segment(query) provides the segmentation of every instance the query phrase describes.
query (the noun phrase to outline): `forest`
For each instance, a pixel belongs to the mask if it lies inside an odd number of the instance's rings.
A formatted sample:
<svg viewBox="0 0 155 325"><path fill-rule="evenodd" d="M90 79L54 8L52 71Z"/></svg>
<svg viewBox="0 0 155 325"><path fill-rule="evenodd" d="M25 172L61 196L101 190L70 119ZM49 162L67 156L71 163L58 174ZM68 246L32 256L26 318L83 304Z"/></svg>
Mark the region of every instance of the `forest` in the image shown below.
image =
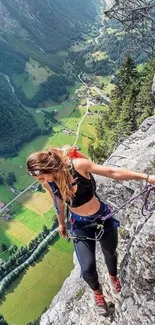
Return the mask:
<svg viewBox="0 0 155 325"><path fill-rule="evenodd" d="M136 131L144 119L154 114L155 95L151 92L155 66L155 59L153 59L149 62L145 63L143 70L139 72L133 60L129 56L122 65L117 73L114 81L116 86L111 96L111 102L107 111L103 112L96 126L96 138L92 140L89 146L89 153L92 159L99 162L107 159L112 152L114 148L134 132Z"/></svg>
<svg viewBox="0 0 155 325"><path fill-rule="evenodd" d="M14 156L18 154L18 150L24 142L28 142L33 138L41 133L36 122L35 122L34 118L20 103L17 99L12 92L11 87L9 87L8 83L4 76L0 73L0 156Z"/></svg>

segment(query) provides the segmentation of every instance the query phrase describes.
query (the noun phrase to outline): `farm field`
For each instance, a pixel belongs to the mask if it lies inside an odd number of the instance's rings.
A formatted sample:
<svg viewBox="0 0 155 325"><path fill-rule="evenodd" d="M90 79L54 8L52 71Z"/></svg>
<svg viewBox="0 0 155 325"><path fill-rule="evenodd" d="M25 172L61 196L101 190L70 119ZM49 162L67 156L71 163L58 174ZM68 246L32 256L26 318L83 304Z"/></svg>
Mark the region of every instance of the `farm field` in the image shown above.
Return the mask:
<svg viewBox="0 0 155 325"><path fill-rule="evenodd" d="M96 77L98 81L104 84L103 88L102 90L105 95L109 96L114 89L115 89L115 85L111 82L112 76L98 76Z"/></svg>
<svg viewBox="0 0 155 325"><path fill-rule="evenodd" d="M61 238L54 245L49 247L47 252L44 253L27 271L23 272L19 278L10 286L6 293L6 297L3 298L1 303L0 310L9 324L10 325L25 325L29 322L37 318L41 315L45 307L48 308L53 298L60 289L64 281L72 269L73 267L72 257L73 255L73 246L70 242L69 245L65 239Z"/></svg>
<svg viewBox="0 0 155 325"><path fill-rule="evenodd" d="M26 65L25 72L21 74L14 74L13 76L13 80L16 85L17 86L22 88L22 90L26 96L30 99L37 93L40 84L47 80L47 78L53 74L49 67L45 66L42 66L36 61L31 58L30 58L29 62L26 63Z"/></svg>
<svg viewBox="0 0 155 325"><path fill-rule="evenodd" d="M2 251L1 245L5 244L9 250L10 245L16 244L18 246L27 245L32 239L36 237L38 233L42 231L43 226L45 225L49 228L52 226L53 218L55 211L53 207L53 203L49 193L45 193L35 192L36 193L27 192L22 198L22 196L18 199L18 203L14 203L8 208L10 209L9 213L13 219L8 220L4 218L0 218L0 258L7 260L9 256L8 250Z"/></svg>
<svg viewBox="0 0 155 325"><path fill-rule="evenodd" d="M96 59L98 61L105 59L109 58L108 57L107 53L106 52L98 51L96 53L95 51L92 55L92 57Z"/></svg>

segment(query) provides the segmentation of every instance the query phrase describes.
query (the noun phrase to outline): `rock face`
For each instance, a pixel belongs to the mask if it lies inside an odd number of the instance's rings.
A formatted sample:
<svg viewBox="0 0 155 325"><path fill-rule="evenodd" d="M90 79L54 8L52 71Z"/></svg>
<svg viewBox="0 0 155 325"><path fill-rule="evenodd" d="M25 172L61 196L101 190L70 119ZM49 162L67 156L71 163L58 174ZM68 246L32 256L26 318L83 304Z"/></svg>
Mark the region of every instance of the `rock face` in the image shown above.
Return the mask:
<svg viewBox="0 0 155 325"><path fill-rule="evenodd" d="M103 291L107 300L115 303L115 311L112 309L109 316L106 318L100 316L96 313L93 301L93 295L91 291L80 276L80 268L77 263L70 276L64 283L61 290L53 300L49 310L41 317L40 325L99 325L103 324L108 325L155 325L155 213L147 213L145 217L141 213L141 208L144 201L144 197L140 197L134 203L127 205L124 209L119 212L117 216L121 223L119 234L119 243L118 247L119 259L119 272L122 284L122 292L116 298L111 294L106 266L98 243L97 246L97 264L100 281L103 286ZM144 121L139 130L121 144L118 147L105 164L107 165L118 166L127 168L142 172L153 173L153 168L152 164L155 160L155 116ZM145 186L145 182L129 181L117 181L101 177L97 177L98 193L102 198L114 207L121 206L123 202L139 192ZM152 197L151 204L154 204L154 197Z"/></svg>
<svg viewBox="0 0 155 325"><path fill-rule="evenodd" d="M111 8L115 3L115 0L105 0L107 6Z"/></svg>

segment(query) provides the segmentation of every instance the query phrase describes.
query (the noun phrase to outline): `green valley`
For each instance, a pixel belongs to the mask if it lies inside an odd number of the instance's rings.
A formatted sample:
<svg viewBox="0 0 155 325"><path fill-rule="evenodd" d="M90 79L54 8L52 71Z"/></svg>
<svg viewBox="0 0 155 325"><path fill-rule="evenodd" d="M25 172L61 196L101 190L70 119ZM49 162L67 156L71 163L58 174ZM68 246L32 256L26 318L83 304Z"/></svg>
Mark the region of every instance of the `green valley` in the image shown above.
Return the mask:
<svg viewBox="0 0 155 325"><path fill-rule="evenodd" d="M33 152L47 149L53 146L75 145L84 153L95 161L100 162L107 158L113 149L121 135L125 137L133 131L143 119L154 112L152 95L150 91L154 66L154 60L149 64L144 64L144 56L133 57L124 62L128 37L121 29L119 24L114 21L110 22L101 14L105 6L105 1L95 0L56 0L50 1L0 0L0 54L0 280L0 289L1 301L0 311L4 316L9 325L26 325L40 316L60 289L73 267L73 245L62 238L54 237L54 241L46 243L39 255L22 268L23 264L36 253L37 249L52 229L56 227L55 209L50 194L37 183L33 184L34 180L26 172L26 159ZM5 290L1 290L1 286L4 278L8 280ZM134 117L138 118L137 123L133 124ZM15 271L14 279L10 274ZM132 77L128 83L128 76ZM12 203L6 207L14 199Z"/></svg>
<svg viewBox="0 0 155 325"><path fill-rule="evenodd" d="M65 239L60 239L43 254L29 269L22 273L18 279L10 286L6 293L8 295L2 301L0 309L1 312L10 325L16 324L17 325L25 325L29 322L37 318L45 309L49 307L51 301L60 289L64 281L72 269L73 267L72 257L73 253L73 248L72 243L68 244Z"/></svg>
<svg viewBox="0 0 155 325"><path fill-rule="evenodd" d="M83 49L87 51L89 47L88 38L97 35L97 12L99 8L99 0L73 1L71 7L67 1L48 2L44 3L38 0L38 12L34 3L27 4L22 0L6 1L0 0L0 8L3 13L0 19L0 25L4 25L0 35L0 83L1 87L0 96L0 133L1 137L0 148L0 263L14 261L16 249L18 255L25 249L33 246L37 239L43 236L42 230L51 229L55 213L50 195L44 190L38 190L38 184L23 194L22 193L33 181L31 177L26 174L26 159L30 153L39 150L44 150L52 146L62 146L66 144L74 144L76 137L77 128L87 109L86 105L81 105L82 100L76 92L84 87L79 81L77 68L73 63L72 52ZM65 239L60 239L53 244L49 244L40 257L30 266L18 274L18 278L12 281L1 298L1 305L0 310L10 325L17 324L24 325L40 316L44 309L49 307L50 302L58 291L73 267L73 245L67 243ZM97 109L93 118L88 116L83 122L79 131L77 144L87 155L89 138L93 137L95 133L95 120L98 116ZM3 207L19 194L22 194L3 213ZM42 295L43 287L46 292L45 300ZM88 123L93 120L91 128ZM25 306L25 295L28 299ZM20 305L20 310L15 306Z"/></svg>

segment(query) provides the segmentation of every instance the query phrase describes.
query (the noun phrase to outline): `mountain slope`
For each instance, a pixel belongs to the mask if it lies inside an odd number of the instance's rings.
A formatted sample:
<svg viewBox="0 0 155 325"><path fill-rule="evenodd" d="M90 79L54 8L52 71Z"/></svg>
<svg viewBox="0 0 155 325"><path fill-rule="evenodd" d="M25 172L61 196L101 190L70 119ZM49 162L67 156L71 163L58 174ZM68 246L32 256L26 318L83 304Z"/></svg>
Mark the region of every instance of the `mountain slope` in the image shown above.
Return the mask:
<svg viewBox="0 0 155 325"><path fill-rule="evenodd" d="M3 29L0 34L1 34L2 38L7 40L12 37L22 40L32 46L37 45L44 51L52 53L68 48L74 40L79 39L80 35L86 28L87 24L94 22L96 15L96 8L92 0L74 0L70 1L66 0L43 0L45 1L37 0L33 1L15 0L0 0L0 8L3 12L3 16L0 16L0 25Z"/></svg>
<svg viewBox="0 0 155 325"><path fill-rule="evenodd" d="M9 86L7 81L4 76L0 73L0 156L9 156L17 154L19 147L25 142L30 141L33 137L38 135L40 132L36 123L33 116L26 111L18 101L13 94L11 89Z"/></svg>
<svg viewBox="0 0 155 325"><path fill-rule="evenodd" d="M83 33L87 33L96 19L97 11L96 5L100 0L25 0L0 0L0 103L0 155L2 156L15 154L23 143L30 140L40 132L33 118L20 103L30 107L36 107L46 99L52 99L59 102L59 96L67 94L67 87L74 84L75 78L72 63L68 63L67 56L67 52L75 41L82 39ZM30 87L30 78L33 86L39 80L26 68L31 66L31 70L37 70L36 65L45 70L47 77L41 82L37 84L37 90L30 99L24 89ZM6 75L13 87L13 92L3 74ZM25 88L22 88L22 82L26 84ZM65 56L61 51L66 51Z"/></svg>

